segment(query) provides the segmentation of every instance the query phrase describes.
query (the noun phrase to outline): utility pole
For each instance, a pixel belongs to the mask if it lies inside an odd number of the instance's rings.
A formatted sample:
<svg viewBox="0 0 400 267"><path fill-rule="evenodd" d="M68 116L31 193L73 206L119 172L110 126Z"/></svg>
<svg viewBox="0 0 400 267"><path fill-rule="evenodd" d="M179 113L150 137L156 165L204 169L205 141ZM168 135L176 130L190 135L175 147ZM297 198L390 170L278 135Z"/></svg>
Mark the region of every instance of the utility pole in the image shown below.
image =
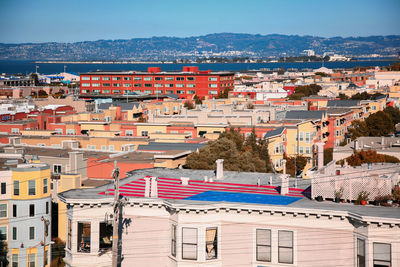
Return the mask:
<svg viewBox="0 0 400 267"><path fill-rule="evenodd" d="M120 208L119 191L119 169L117 166L117 161L114 161L114 169L112 175L114 179L114 200L113 209L114 207L113 216L113 228L112 249L112 267L118 267L119 265L119 212Z"/></svg>
<svg viewBox="0 0 400 267"><path fill-rule="evenodd" d="M41 222L42 220L44 224L43 241L43 267L44 267L47 265L45 264L46 260L46 252L45 254L46 248L46 236L48 235L48 231L45 230L48 229L49 224L50 224L49 220L45 219L42 215L41 220Z"/></svg>

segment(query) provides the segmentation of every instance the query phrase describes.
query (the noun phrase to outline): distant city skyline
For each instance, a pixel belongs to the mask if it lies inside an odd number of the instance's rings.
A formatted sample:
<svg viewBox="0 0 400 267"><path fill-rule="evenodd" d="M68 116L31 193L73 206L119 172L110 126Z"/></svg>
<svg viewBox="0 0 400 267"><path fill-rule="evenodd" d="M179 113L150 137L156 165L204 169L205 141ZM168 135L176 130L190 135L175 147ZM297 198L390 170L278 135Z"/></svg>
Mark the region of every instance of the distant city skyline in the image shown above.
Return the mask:
<svg viewBox="0 0 400 267"><path fill-rule="evenodd" d="M155 36L181 37L196 36L223 32L261 34L309 35L325 37L342 36L400 35L400 18L397 14L400 10L400 0L381 0L325 1L312 0L306 1L284 0L254 0L247 2L232 0L214 1L210 0L196 1L161 0L131 1L124 0L111 2L103 0L93 1L85 1L71 0L64 2L45 0L32 1L26 0L17 1L7 0L0 0L0 22L1 28L0 43L76 42L83 41L118 39L145 38Z"/></svg>

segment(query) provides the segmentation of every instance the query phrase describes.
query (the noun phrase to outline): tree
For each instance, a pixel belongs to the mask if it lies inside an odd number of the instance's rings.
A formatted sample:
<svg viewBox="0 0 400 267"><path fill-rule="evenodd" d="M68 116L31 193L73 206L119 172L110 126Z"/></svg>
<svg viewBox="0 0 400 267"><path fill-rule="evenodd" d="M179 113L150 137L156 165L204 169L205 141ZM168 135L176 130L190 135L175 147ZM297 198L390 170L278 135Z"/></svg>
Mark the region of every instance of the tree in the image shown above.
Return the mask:
<svg viewBox="0 0 400 267"><path fill-rule="evenodd" d="M195 104L197 105L201 105L202 103L202 99L201 99L196 95L194 95L193 99L195 100Z"/></svg>
<svg viewBox="0 0 400 267"><path fill-rule="evenodd" d="M312 85L298 86L296 87L294 93L288 97L291 100L301 100L303 96L304 97L307 97L311 95L316 95L322 88L321 86L314 84L310 84Z"/></svg>
<svg viewBox="0 0 400 267"><path fill-rule="evenodd" d="M227 99L229 96L229 92L233 90L228 87L225 87L223 91L219 93L216 97L216 99Z"/></svg>
<svg viewBox="0 0 400 267"><path fill-rule="evenodd" d="M375 113L370 115L365 121L367 126L369 130L369 135L372 136L381 136L386 135L393 132L395 128L392 120L389 114L386 113L382 111L379 111Z"/></svg>
<svg viewBox="0 0 400 267"><path fill-rule="evenodd" d="M299 155L298 155L295 157L287 157L285 154L284 158L286 159L286 171L288 175L289 173L292 177L296 177L302 172L308 161L306 157ZM296 176L295 173L295 169L296 171ZM295 167L296 165L296 169Z"/></svg>
<svg viewBox="0 0 400 267"><path fill-rule="evenodd" d="M249 101L246 105L246 108L249 109L254 109L254 104L250 102Z"/></svg>
<svg viewBox="0 0 400 267"><path fill-rule="evenodd" d="M370 132L367 125L365 121L360 120L356 120L352 122L350 128L348 129L348 133L350 136L351 140L354 140L361 136L369 136Z"/></svg>
<svg viewBox="0 0 400 267"><path fill-rule="evenodd" d="M45 91L41 89L42 90L39 90L38 94L40 99L41 98L47 98L48 96L49 95L45 92L47 91Z"/></svg>
<svg viewBox="0 0 400 267"><path fill-rule="evenodd" d="M357 93L351 96L350 100L375 100L379 97L384 95L380 93L370 94L366 92L362 92L364 93Z"/></svg>
<svg viewBox="0 0 400 267"><path fill-rule="evenodd" d="M194 105L192 101L188 100L187 99L184 103L184 107L190 110L190 109L194 109Z"/></svg>
<svg viewBox="0 0 400 267"><path fill-rule="evenodd" d="M218 159L224 159L224 169L231 171L264 172L272 172L268 150L268 144L265 140L257 139L254 127L251 133L245 140L239 129L230 128L230 129L221 134L217 140L209 142L208 144L197 152L192 153L187 157L185 167L192 169L215 169L216 167L215 161Z"/></svg>
<svg viewBox="0 0 400 267"><path fill-rule="evenodd" d="M8 258L8 249L7 242L3 240L0 240L0 266L8 266L9 261L7 260Z"/></svg>
<svg viewBox="0 0 400 267"><path fill-rule="evenodd" d="M379 154L374 150L367 150L369 151L362 150L362 151L354 153L354 154L346 158L347 163L351 166L361 166L361 164L370 163L378 163L382 162L395 163L399 163L400 161L399 159L393 156L391 156L383 154Z"/></svg>
<svg viewBox="0 0 400 267"><path fill-rule="evenodd" d="M400 122L400 112L399 108L390 106L387 106L383 111L389 115L391 117L392 121L395 125Z"/></svg>
<svg viewBox="0 0 400 267"><path fill-rule="evenodd" d="M342 93L338 93L340 94L338 96L340 100L347 100L350 98L348 96Z"/></svg>

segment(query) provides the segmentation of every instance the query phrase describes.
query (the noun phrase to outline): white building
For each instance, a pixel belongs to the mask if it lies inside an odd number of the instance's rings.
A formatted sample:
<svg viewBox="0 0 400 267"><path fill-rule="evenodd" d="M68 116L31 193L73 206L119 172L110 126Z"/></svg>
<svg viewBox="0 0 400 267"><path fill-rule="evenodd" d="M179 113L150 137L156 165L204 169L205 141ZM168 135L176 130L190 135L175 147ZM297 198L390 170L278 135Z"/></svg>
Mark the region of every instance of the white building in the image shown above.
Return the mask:
<svg viewBox="0 0 400 267"><path fill-rule="evenodd" d="M351 204L338 204L330 202L316 202L301 196L307 193L307 184L298 184L299 188L289 188L288 178L280 179L270 174L223 172L217 170L217 175L223 179L217 180L212 171L150 169L133 171L130 177L121 181L120 193L125 197L125 205L123 209L123 227L120 233L122 261L122 266L301 266L400 266L400 244L398 240L400 233L400 214L397 208L355 206ZM65 262L67 266L111 266L111 226L108 219L113 212L112 184L97 188L73 190L59 194L61 200L67 204L67 237ZM281 186L281 193L287 192L286 196L278 195L275 185ZM293 186L293 179L289 184Z"/></svg>

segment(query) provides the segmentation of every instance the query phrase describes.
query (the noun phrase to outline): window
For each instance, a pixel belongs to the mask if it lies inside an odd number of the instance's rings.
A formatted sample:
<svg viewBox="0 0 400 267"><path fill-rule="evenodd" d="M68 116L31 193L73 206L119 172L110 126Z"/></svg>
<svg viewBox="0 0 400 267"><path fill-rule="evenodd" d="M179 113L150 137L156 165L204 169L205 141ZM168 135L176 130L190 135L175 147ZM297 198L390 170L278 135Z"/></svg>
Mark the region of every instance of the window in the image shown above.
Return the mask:
<svg viewBox="0 0 400 267"><path fill-rule="evenodd" d="M29 227L29 239L32 240L35 238L35 228L33 227Z"/></svg>
<svg viewBox="0 0 400 267"><path fill-rule="evenodd" d="M189 90L188 89L187 94L194 94L197 93L193 90Z"/></svg>
<svg viewBox="0 0 400 267"><path fill-rule="evenodd" d="M108 224L104 222L100 222L99 226L100 230L99 239L99 248L102 249L108 249L112 247L112 238L113 228L111 224Z"/></svg>
<svg viewBox="0 0 400 267"><path fill-rule="evenodd" d="M81 79L82 80L90 80L90 77L86 76L82 76Z"/></svg>
<svg viewBox="0 0 400 267"><path fill-rule="evenodd" d="M195 88L195 84L187 84L187 87L190 88Z"/></svg>
<svg viewBox="0 0 400 267"><path fill-rule="evenodd" d="M67 129L66 132L67 135L75 135L75 130L73 129Z"/></svg>
<svg viewBox="0 0 400 267"><path fill-rule="evenodd" d="M7 216L7 204L0 204L0 218L6 218Z"/></svg>
<svg viewBox="0 0 400 267"><path fill-rule="evenodd" d="M311 133L307 132L305 134L305 139L306 143L310 143L310 134Z"/></svg>
<svg viewBox="0 0 400 267"><path fill-rule="evenodd" d="M135 83L134 86L135 87L142 87L142 84Z"/></svg>
<svg viewBox="0 0 400 267"><path fill-rule="evenodd" d="M163 84L154 84L154 87L163 87Z"/></svg>
<svg viewBox="0 0 400 267"><path fill-rule="evenodd" d="M126 81L130 81L131 79L131 77L123 77L123 80Z"/></svg>
<svg viewBox="0 0 400 267"><path fill-rule="evenodd" d="M62 165L56 164L54 164L53 167L53 173L57 174L61 173L61 169Z"/></svg>
<svg viewBox="0 0 400 267"><path fill-rule="evenodd" d="M77 243L78 251L78 252L89 253L90 253L90 242L91 234L90 236L91 228L90 230L91 226L90 223L88 223L78 222L78 236L77 240L78 244Z"/></svg>
<svg viewBox="0 0 400 267"><path fill-rule="evenodd" d="M27 267L35 267L35 261L36 255L35 253L31 253L30 255L29 253L29 266Z"/></svg>
<svg viewBox="0 0 400 267"><path fill-rule="evenodd" d="M219 86L216 84L209 84L209 87L212 88L216 88Z"/></svg>
<svg viewBox="0 0 400 267"><path fill-rule="evenodd" d="M209 77L208 80L211 81L217 81L217 77Z"/></svg>
<svg viewBox="0 0 400 267"><path fill-rule="evenodd" d="M113 90L113 93L116 94L120 94L121 92L121 90Z"/></svg>
<svg viewBox="0 0 400 267"><path fill-rule="evenodd" d="M184 86L184 84L176 84L176 87L179 88L183 88Z"/></svg>
<svg viewBox="0 0 400 267"><path fill-rule="evenodd" d="M35 216L35 204L30 204L29 207L29 216L31 217Z"/></svg>
<svg viewBox="0 0 400 267"><path fill-rule="evenodd" d="M124 82L123 87L131 87L131 84L127 83L125 83Z"/></svg>
<svg viewBox="0 0 400 267"><path fill-rule="evenodd" d="M391 263L391 244L383 243L373 243L373 266L376 267L392 266Z"/></svg>
<svg viewBox="0 0 400 267"><path fill-rule="evenodd" d="M90 87L90 83L82 83L81 86L84 87ZM84 89L84 91L85 91L85 90Z"/></svg>
<svg viewBox="0 0 400 267"><path fill-rule="evenodd" d="M93 79L92 80L96 81L101 79L100 78L100 77L95 76L91 78Z"/></svg>
<svg viewBox="0 0 400 267"><path fill-rule="evenodd" d="M105 81L109 81L110 79L110 77L102 77L102 80Z"/></svg>
<svg viewBox="0 0 400 267"><path fill-rule="evenodd" d="M14 218L17 217L17 205L15 204L13 204L13 216Z"/></svg>
<svg viewBox="0 0 400 267"><path fill-rule="evenodd" d="M144 77L143 80L146 81L152 81L152 77Z"/></svg>
<svg viewBox="0 0 400 267"><path fill-rule="evenodd" d="M71 219L68 219L67 224L67 247L70 251L71 248L72 242L72 223Z"/></svg>
<svg viewBox="0 0 400 267"><path fill-rule="evenodd" d="M208 260L217 258L217 234L217 228L207 228L206 231L206 259Z"/></svg>
<svg viewBox="0 0 400 267"><path fill-rule="evenodd" d="M176 93L179 94L185 94L185 91L183 90L177 90Z"/></svg>
<svg viewBox="0 0 400 267"><path fill-rule="evenodd" d="M114 81L118 81L121 80L121 77L112 77L113 82Z"/></svg>
<svg viewBox="0 0 400 267"><path fill-rule="evenodd" d="M305 147L305 152L306 154L310 154L310 147Z"/></svg>
<svg viewBox="0 0 400 267"><path fill-rule="evenodd" d="M133 130L126 130L125 133L126 136L133 136Z"/></svg>
<svg viewBox="0 0 400 267"><path fill-rule="evenodd" d="M165 81L173 81L174 80L173 77L165 77Z"/></svg>
<svg viewBox="0 0 400 267"><path fill-rule="evenodd" d="M303 141L303 132L300 132L299 137L299 141Z"/></svg>
<svg viewBox="0 0 400 267"><path fill-rule="evenodd" d="M302 154L304 153L303 148L301 145L299 148L299 153Z"/></svg>
<svg viewBox="0 0 400 267"><path fill-rule="evenodd" d="M110 151L114 151L114 145L109 145L109 149Z"/></svg>
<svg viewBox="0 0 400 267"><path fill-rule="evenodd" d="M134 76L133 80L139 81L143 79L140 77L135 77Z"/></svg>
<svg viewBox="0 0 400 267"><path fill-rule="evenodd" d="M195 79L195 77L187 77L187 81L194 81Z"/></svg>
<svg viewBox="0 0 400 267"><path fill-rule="evenodd" d="M271 262L271 230L265 229L256 229L256 260L259 261Z"/></svg>
<svg viewBox="0 0 400 267"><path fill-rule="evenodd" d="M18 260L19 254L12 254L12 267L18 267Z"/></svg>
<svg viewBox="0 0 400 267"><path fill-rule="evenodd" d="M168 88L173 87L174 87L174 84L165 84L164 86Z"/></svg>
<svg viewBox="0 0 400 267"><path fill-rule="evenodd" d="M48 192L48 180L46 177L43 181L43 194L47 194Z"/></svg>
<svg viewBox="0 0 400 267"><path fill-rule="evenodd" d="M171 255L175 257L176 255L176 233L177 227L176 225L172 225L171 230Z"/></svg>
<svg viewBox="0 0 400 267"><path fill-rule="evenodd" d="M34 180L29 180L28 183L28 195L36 195L36 181Z"/></svg>
<svg viewBox="0 0 400 267"><path fill-rule="evenodd" d="M12 229L12 238L13 240L17 240L17 229L18 228L14 227Z"/></svg>
<svg viewBox="0 0 400 267"><path fill-rule="evenodd" d="M155 77L155 81L162 81L164 79L161 77Z"/></svg>
<svg viewBox="0 0 400 267"><path fill-rule="evenodd" d="M293 232L291 231L278 231L278 262L281 263L287 263L292 264L293 262Z"/></svg>
<svg viewBox="0 0 400 267"><path fill-rule="evenodd" d="M359 239L357 239L357 267L364 267L366 266L365 259L365 240Z"/></svg>
<svg viewBox="0 0 400 267"><path fill-rule="evenodd" d="M5 183L1 183L1 194L6 194L6 183L4 182Z"/></svg>
<svg viewBox="0 0 400 267"><path fill-rule="evenodd" d="M100 83L92 83L92 87L100 87Z"/></svg>
<svg viewBox="0 0 400 267"><path fill-rule="evenodd" d="M144 84L144 87L152 87L152 84L146 84L148 83Z"/></svg>
<svg viewBox="0 0 400 267"><path fill-rule="evenodd" d="M5 226L0 226L0 241L4 241L7 240L7 227Z"/></svg>
<svg viewBox="0 0 400 267"><path fill-rule="evenodd" d="M45 206L46 212L46 214L49 214L49 202L46 202L46 208Z"/></svg>
<svg viewBox="0 0 400 267"><path fill-rule="evenodd" d="M183 77L176 77L176 81L183 81L186 79Z"/></svg>
<svg viewBox="0 0 400 267"><path fill-rule="evenodd" d="M195 228L182 228L182 259L195 260L197 260L197 229Z"/></svg>
<svg viewBox="0 0 400 267"><path fill-rule="evenodd" d="M142 131L141 134L141 136L148 136L148 131Z"/></svg>
<svg viewBox="0 0 400 267"><path fill-rule="evenodd" d="M213 95L217 95L219 93L216 91L209 91L209 94Z"/></svg>
<svg viewBox="0 0 400 267"><path fill-rule="evenodd" d="M15 134L19 133L19 128L12 128L11 131L11 133Z"/></svg>
<svg viewBox="0 0 400 267"><path fill-rule="evenodd" d="M19 196L19 181L17 180L16 179L13 183L13 192L14 190L13 194L16 196Z"/></svg>

